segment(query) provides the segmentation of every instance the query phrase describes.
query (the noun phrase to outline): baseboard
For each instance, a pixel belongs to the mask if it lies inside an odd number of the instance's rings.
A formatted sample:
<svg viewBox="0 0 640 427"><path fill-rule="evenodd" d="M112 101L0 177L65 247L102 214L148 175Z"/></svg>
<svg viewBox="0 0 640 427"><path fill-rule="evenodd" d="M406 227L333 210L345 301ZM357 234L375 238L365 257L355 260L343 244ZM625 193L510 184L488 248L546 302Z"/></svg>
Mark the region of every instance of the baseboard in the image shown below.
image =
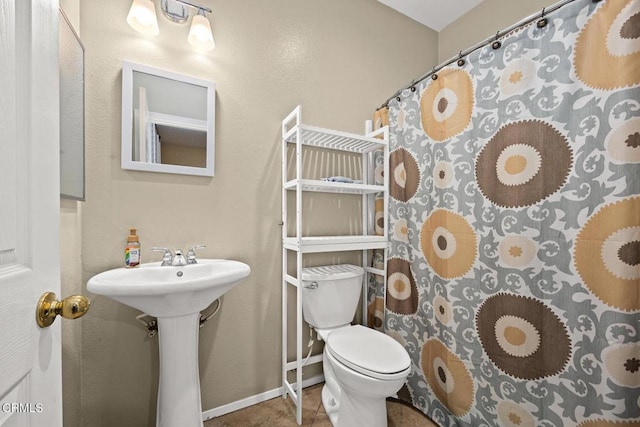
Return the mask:
<svg viewBox="0 0 640 427"><path fill-rule="evenodd" d="M230 413L283 395L283 387L278 388L252 396L233 402L202 412L202 419L204 421ZM303 381L302 384L303 388L315 385L323 382L325 377L321 374Z"/></svg>

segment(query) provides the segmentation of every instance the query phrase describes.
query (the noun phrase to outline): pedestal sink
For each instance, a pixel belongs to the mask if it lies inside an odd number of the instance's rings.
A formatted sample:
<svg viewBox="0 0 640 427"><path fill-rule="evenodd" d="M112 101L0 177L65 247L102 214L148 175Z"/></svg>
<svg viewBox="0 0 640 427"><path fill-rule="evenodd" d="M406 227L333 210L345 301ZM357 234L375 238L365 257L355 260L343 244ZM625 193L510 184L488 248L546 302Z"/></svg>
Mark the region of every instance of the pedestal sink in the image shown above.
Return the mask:
<svg viewBox="0 0 640 427"><path fill-rule="evenodd" d="M198 337L200 312L251 273L250 266L237 261L216 259L199 259L197 264L182 266L162 266L158 263L143 264L138 268L119 268L100 273L89 280L87 288L90 292L103 295L156 317L158 321L160 372L157 407L156 427L194 427L203 425L198 365Z"/></svg>

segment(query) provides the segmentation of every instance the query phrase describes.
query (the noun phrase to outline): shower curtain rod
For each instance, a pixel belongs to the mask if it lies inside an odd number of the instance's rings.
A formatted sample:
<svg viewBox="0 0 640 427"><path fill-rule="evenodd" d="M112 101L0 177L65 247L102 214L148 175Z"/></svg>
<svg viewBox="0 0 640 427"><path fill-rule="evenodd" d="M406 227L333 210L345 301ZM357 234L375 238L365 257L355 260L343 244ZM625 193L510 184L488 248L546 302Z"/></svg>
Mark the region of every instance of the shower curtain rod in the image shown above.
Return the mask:
<svg viewBox="0 0 640 427"><path fill-rule="evenodd" d="M459 54L436 66L430 71L419 78L414 80L409 84L404 86L393 95L386 100L377 110L388 107L390 101L397 97L400 102L399 98L403 90L410 89L415 92L415 85L431 76L436 75L436 73L445 67L459 60L481 48L491 43L497 42L499 38L521 27L528 25L538 19L544 18L547 14L551 13L576 0L562 0L551 6L544 8L540 11L503 30L499 31L494 35L459 53ZM602 0L591 0L594 2L598 2ZM542 26L546 26L545 22Z"/></svg>

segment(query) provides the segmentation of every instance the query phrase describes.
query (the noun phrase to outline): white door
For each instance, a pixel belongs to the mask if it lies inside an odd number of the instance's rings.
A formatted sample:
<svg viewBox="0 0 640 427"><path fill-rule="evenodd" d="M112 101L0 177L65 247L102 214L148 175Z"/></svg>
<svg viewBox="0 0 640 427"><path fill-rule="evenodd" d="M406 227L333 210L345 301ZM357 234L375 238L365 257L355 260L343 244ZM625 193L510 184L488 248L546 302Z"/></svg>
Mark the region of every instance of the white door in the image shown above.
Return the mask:
<svg viewBox="0 0 640 427"><path fill-rule="evenodd" d="M0 0L0 426L39 426L62 427L60 319L48 328L40 329L35 322L35 304L44 291L53 291L60 297L59 246L59 161L58 0Z"/></svg>

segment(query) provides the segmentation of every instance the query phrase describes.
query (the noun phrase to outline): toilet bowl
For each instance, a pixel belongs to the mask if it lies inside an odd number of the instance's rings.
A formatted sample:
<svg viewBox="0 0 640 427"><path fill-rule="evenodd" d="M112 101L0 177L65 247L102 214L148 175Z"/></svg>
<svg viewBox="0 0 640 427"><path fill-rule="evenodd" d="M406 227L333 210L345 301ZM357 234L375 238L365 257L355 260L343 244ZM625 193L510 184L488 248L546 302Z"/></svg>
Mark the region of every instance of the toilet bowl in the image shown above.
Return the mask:
<svg viewBox="0 0 640 427"><path fill-rule="evenodd" d="M302 297L304 318L325 342L323 357L323 367L325 382L322 392L323 405L334 427L387 427L386 398L395 394L403 385L411 369L411 360L405 349L390 336L360 325L350 325L358 305L364 272L361 267L350 265L338 265L302 269L303 289Z"/></svg>
<svg viewBox="0 0 640 427"><path fill-rule="evenodd" d="M322 393L323 405L334 427L387 427L386 398L395 395L405 382L411 369L409 356L404 348L392 338L380 332L358 325L340 328L333 331L324 331L326 344L323 354L323 367L325 382Z"/></svg>

